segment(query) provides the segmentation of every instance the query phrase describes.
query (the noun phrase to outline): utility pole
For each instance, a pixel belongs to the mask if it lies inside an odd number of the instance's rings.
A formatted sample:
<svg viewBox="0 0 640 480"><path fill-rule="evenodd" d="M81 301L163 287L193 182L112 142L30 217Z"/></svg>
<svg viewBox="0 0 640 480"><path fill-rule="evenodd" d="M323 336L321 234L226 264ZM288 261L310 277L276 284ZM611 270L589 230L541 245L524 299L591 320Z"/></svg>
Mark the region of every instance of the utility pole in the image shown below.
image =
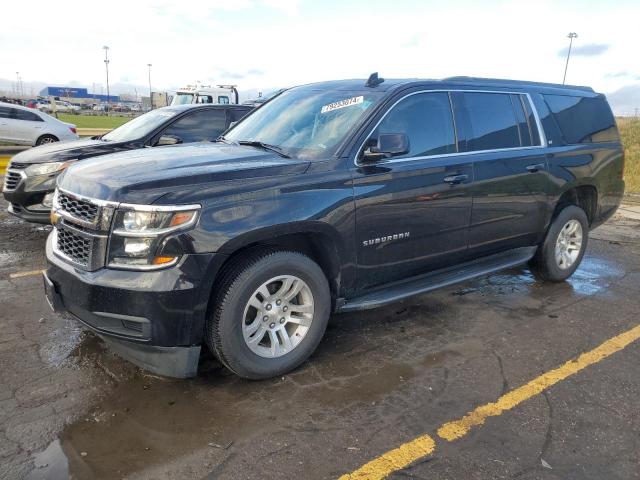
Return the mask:
<svg viewBox="0 0 640 480"><path fill-rule="evenodd" d="M151 80L151 70L152 64L149 63L147 64L148 68L148 73L149 91L150 105L150 109L153 109L152 93Z"/></svg>
<svg viewBox="0 0 640 480"><path fill-rule="evenodd" d="M106 46L101 47L104 49L105 53L105 61L104 59L106 70L106 74L107 96L107 111L111 110L110 109L110 101L109 80L109 71L108 67L109 65L108 52L109 48L110 47Z"/></svg>
<svg viewBox="0 0 640 480"><path fill-rule="evenodd" d="M573 32L570 32L567 36L570 40L566 61L564 74L563 79L563 85L565 84L568 66L571 52L573 39L578 37L577 33Z"/></svg>

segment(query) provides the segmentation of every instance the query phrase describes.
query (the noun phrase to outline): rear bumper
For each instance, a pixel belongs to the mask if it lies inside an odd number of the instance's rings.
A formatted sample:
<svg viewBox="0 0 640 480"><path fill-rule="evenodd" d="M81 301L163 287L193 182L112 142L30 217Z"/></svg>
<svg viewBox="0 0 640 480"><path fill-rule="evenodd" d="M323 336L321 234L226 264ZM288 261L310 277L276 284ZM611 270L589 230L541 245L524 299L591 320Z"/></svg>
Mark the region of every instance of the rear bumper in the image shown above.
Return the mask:
<svg viewBox="0 0 640 480"><path fill-rule="evenodd" d="M52 253L51 235L47 242L48 267L44 280L48 300L54 310L68 312L89 328L108 341L116 353L141 367L162 375L178 377L194 376L196 372L200 346L203 340L206 311L213 281L224 256L217 254L200 254L186 255L176 266L162 270L142 272L109 269L105 268L92 272L77 269Z"/></svg>

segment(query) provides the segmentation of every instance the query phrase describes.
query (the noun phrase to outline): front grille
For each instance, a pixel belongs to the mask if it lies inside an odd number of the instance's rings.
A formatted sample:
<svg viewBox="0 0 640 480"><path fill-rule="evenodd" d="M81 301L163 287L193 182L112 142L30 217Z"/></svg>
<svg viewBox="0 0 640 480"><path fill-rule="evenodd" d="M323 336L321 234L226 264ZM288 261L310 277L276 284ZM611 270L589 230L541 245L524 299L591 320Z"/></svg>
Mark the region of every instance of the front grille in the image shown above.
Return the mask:
<svg viewBox="0 0 640 480"><path fill-rule="evenodd" d="M72 216L78 219L92 224L96 222L98 217L99 209L98 205L70 196L60 191L58 195L57 202L60 208Z"/></svg>
<svg viewBox="0 0 640 480"><path fill-rule="evenodd" d="M82 197L56 189L53 201L53 209L57 215L54 231L54 253L84 270L94 271L104 267L109 237L108 234L115 209L115 205L111 205L101 201Z"/></svg>
<svg viewBox="0 0 640 480"><path fill-rule="evenodd" d="M5 175L4 188L5 191L10 191L15 190L20 182L22 177L20 173L16 171L8 170Z"/></svg>
<svg viewBox="0 0 640 480"><path fill-rule="evenodd" d="M69 230L63 228L57 227L57 250L74 262L85 267L88 266L91 256L92 241L88 239L76 234Z"/></svg>

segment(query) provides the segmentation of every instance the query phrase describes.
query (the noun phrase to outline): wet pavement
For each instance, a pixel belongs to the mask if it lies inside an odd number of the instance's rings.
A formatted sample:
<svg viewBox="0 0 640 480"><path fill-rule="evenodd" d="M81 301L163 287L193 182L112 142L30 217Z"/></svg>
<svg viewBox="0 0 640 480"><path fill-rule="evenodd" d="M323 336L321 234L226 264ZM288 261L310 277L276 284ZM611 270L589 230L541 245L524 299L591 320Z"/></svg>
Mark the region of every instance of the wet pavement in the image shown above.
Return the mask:
<svg viewBox="0 0 640 480"><path fill-rule="evenodd" d="M188 380L165 379L148 374L111 354L97 337L80 329L76 322L51 314L42 293L41 278L32 272L44 267L43 245L49 228L29 225L9 217L0 204L0 478L56 479L61 478L310 478L337 478L375 457L485 403L640 323L640 220L619 216L594 232L584 262L571 280L560 284L539 284L526 268L502 272L373 311L334 316L317 353L296 372L270 381L252 382L235 378L208 356L202 357L199 377ZM434 454L394 474L391 478L467 479L508 478L531 479L640 479L640 344L634 344L527 401L453 443L439 443Z"/></svg>

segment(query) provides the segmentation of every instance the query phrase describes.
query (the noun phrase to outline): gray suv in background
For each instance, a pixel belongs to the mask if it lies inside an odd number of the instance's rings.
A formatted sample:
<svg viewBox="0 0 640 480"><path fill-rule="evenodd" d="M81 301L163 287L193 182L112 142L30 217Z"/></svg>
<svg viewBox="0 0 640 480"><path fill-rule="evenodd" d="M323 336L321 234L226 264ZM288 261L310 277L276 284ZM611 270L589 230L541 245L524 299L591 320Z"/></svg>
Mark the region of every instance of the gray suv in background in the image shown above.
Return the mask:
<svg viewBox="0 0 640 480"><path fill-rule="evenodd" d="M123 151L167 145L215 141L232 123L237 121L251 111L254 107L239 105L178 105L153 110L132 120L104 135L91 138L46 145L19 153L13 157L7 169L3 191L5 199L9 202L9 212L27 221L42 223L48 223L52 197L56 178L62 171L75 162L102 155Z"/></svg>

